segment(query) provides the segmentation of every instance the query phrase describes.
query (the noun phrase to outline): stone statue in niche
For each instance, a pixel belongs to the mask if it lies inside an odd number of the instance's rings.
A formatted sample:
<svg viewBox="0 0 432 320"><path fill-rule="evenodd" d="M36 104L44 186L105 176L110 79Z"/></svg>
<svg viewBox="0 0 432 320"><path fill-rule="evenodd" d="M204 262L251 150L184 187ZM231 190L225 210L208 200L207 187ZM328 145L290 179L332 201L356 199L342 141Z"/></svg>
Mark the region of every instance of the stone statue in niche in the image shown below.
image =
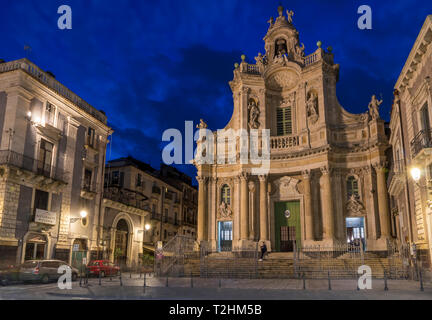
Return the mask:
<svg viewBox="0 0 432 320"><path fill-rule="evenodd" d="M379 108L380 106L383 102L383 100L378 100L374 94L371 99L371 101L368 106L369 110L370 119L375 120L380 118L379 112Z"/></svg>
<svg viewBox="0 0 432 320"><path fill-rule="evenodd" d="M312 124L316 123L319 117L318 110L318 95L314 92L313 91L308 94L307 105L307 114L308 118Z"/></svg>
<svg viewBox="0 0 432 320"><path fill-rule="evenodd" d="M257 105L257 103L254 99L250 99L248 106L249 114L248 124L251 129L257 129L260 127L260 123L258 120L258 119L260 115L260 111Z"/></svg>

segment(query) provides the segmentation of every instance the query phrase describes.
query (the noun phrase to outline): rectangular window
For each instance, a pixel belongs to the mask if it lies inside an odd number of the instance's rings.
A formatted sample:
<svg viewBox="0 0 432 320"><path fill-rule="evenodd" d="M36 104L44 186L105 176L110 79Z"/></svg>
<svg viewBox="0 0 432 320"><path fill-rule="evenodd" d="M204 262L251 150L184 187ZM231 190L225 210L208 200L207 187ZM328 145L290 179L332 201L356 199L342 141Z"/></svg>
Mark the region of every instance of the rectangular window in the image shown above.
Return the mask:
<svg viewBox="0 0 432 320"><path fill-rule="evenodd" d="M96 146L95 141L95 130L93 128L89 127L88 129L87 136L87 144L92 147L94 147Z"/></svg>
<svg viewBox="0 0 432 320"><path fill-rule="evenodd" d="M45 110L45 123L49 124L53 126L54 126L55 114L55 105L54 107L51 103L47 102Z"/></svg>
<svg viewBox="0 0 432 320"><path fill-rule="evenodd" d="M38 173L47 176L49 176L51 171L52 158L53 154L53 144L47 141L42 139L40 145L39 153L38 166Z"/></svg>
<svg viewBox="0 0 432 320"><path fill-rule="evenodd" d="M292 120L291 107L286 107L284 108L278 108L277 111L277 135L280 136L291 135L292 133Z"/></svg>
<svg viewBox="0 0 432 320"><path fill-rule="evenodd" d="M111 184L114 185L118 185L119 183L119 171L113 171L111 175Z"/></svg>
<svg viewBox="0 0 432 320"><path fill-rule="evenodd" d="M136 185L137 187L141 187L142 185L142 175L138 173L136 177Z"/></svg>
<svg viewBox="0 0 432 320"><path fill-rule="evenodd" d="M38 190L36 188L35 195L34 204L34 208L37 209L48 210L48 203L49 193L44 191Z"/></svg>
<svg viewBox="0 0 432 320"><path fill-rule="evenodd" d="M422 130L428 131L429 129L430 131L430 125L428 107L427 102L422 108L420 112L421 116L421 120Z"/></svg>
<svg viewBox="0 0 432 320"><path fill-rule="evenodd" d="M84 179L83 186L84 190L90 191L91 190L92 176L92 170L88 169L85 169L84 175Z"/></svg>

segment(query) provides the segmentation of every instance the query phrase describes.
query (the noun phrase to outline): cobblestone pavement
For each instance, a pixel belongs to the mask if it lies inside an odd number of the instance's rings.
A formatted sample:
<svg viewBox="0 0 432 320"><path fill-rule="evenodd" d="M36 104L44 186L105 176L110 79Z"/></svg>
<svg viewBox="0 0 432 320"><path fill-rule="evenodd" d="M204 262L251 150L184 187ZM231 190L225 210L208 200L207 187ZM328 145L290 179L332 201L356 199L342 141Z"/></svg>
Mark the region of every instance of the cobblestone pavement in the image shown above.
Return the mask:
<svg viewBox="0 0 432 320"><path fill-rule="evenodd" d="M357 300L384 300L389 299L432 300L432 284L428 283L424 285L424 291L420 291L420 282L400 280L388 280L388 291L384 291L384 281L380 279L372 281L372 290L357 290L357 282L353 280L331 280L331 291L327 280L306 280L306 290L303 289L303 281L294 279L220 279L208 279L194 278L192 282L190 278L169 278L167 283L166 278L146 277L146 288L143 287L144 279L137 274L127 274L122 277L122 286L119 277L102 279L99 286L99 279L89 279L88 284L80 287L79 281L74 282L71 290L59 290L57 283L43 284L17 284L4 287L0 287L0 299L48 299L60 300L115 299L165 299L196 300L231 300L235 299L250 300L280 300L321 299L336 300L340 299Z"/></svg>

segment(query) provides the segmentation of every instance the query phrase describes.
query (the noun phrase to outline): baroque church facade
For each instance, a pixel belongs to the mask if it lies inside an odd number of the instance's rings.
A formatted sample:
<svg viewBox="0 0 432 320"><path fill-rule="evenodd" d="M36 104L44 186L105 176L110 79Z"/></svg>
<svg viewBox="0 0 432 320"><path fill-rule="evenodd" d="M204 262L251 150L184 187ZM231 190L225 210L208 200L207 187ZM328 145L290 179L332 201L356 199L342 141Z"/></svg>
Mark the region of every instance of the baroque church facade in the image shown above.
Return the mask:
<svg viewBox="0 0 432 320"><path fill-rule="evenodd" d="M336 93L339 70L330 47L325 51L319 41L315 52L305 56L305 48L293 23L293 11L285 11L281 5L278 9L278 17L269 21L270 26L264 38L265 54L258 54L255 64L248 64L243 55L241 64L235 64L234 79L229 83L233 93L233 115L225 129L242 130L270 130L270 168L267 174L254 175L252 164L238 161L234 163L210 164L194 161L198 171L199 192L198 197L198 242L209 244L214 251L239 251L255 249L257 242L266 242L268 249L274 252L291 252L297 247L313 246L330 247L340 243L351 243L362 246L366 251L382 251L387 249L387 241L393 238L393 220L390 215L386 179L386 152L389 147L384 122L379 116L379 107L382 102L373 96L366 112L362 114L350 114L339 104ZM200 128L207 127L203 121Z"/></svg>

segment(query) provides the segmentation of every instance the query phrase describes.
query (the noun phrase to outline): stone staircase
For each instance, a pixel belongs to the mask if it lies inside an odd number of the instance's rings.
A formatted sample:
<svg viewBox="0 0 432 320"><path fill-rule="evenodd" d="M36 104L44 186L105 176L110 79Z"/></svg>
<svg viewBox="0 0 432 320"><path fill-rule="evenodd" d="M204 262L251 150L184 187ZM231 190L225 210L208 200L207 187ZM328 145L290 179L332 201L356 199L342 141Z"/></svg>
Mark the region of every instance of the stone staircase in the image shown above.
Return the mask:
<svg viewBox="0 0 432 320"><path fill-rule="evenodd" d="M190 258L185 261L185 275L202 276L212 278L262 278L266 279L277 278L294 278L304 273L306 278L311 279L311 278L322 279L327 278L329 271L332 278L339 278L341 279L358 277L357 271L359 266L363 264L371 267L373 278L383 278L385 270L389 278L400 276L402 268L402 263L397 261L393 261L393 265L390 265L389 259L379 257L370 253L365 253L363 260L359 259L353 259L349 253L335 258L331 258L315 259L307 258L295 261L291 255L272 253L263 261L255 262L254 258L240 258L227 254L222 255L214 254L207 257L205 261L206 265L201 266L200 258Z"/></svg>

